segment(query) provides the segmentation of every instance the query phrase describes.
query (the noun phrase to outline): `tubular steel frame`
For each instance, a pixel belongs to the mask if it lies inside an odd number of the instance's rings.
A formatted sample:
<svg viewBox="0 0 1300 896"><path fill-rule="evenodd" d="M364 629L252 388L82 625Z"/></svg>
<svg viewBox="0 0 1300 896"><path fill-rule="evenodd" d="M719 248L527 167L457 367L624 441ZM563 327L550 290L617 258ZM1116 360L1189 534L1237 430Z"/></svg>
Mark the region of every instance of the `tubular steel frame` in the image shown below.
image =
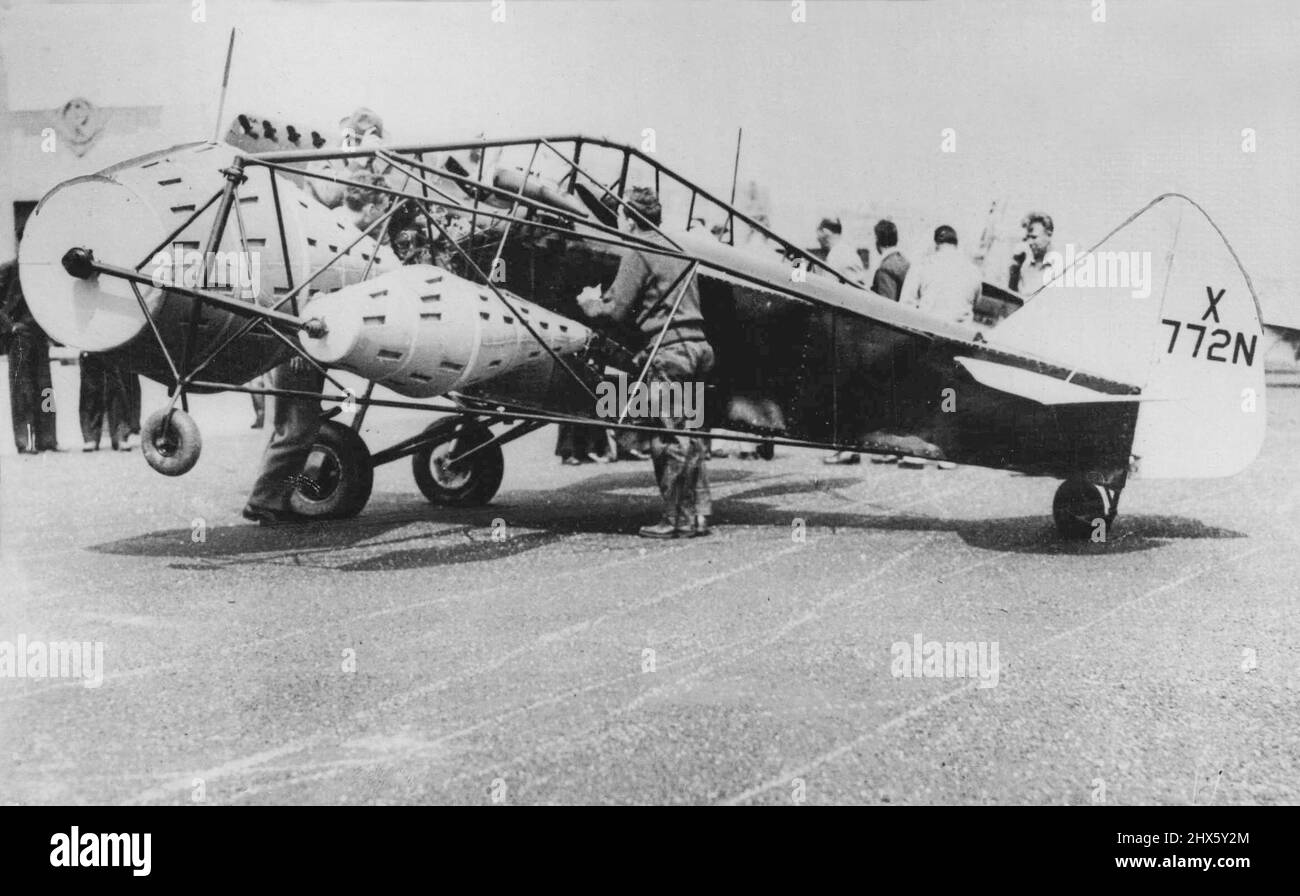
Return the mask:
<svg viewBox="0 0 1300 896"><path fill-rule="evenodd" d="M187 411L190 388L355 404L359 409L352 426L358 429L369 406L414 409L461 415L481 421L518 422L519 426L453 458L456 462L490 445L508 442L549 423L585 425L649 434L680 435L684 431L624 421L626 408L617 421L553 413L540 408L500 403L449 392L453 405L373 398L373 380L362 397L354 395L285 332L319 329L322 322L300 316L297 298L313 281L381 227L377 240L381 247L387 236L386 224L405 204L414 204L431 238L435 231L573 380L594 398L590 385L539 335L462 243L473 245L480 235L479 218L503 224L495 256L499 258L513 224L521 224L569 239L622 247L681 260L688 265L673 287L677 297L636 382L645 380L699 261L657 226L651 228L663 244L604 224L593 213L586 215L524 195L540 151L545 149L568 169L559 179L567 195L574 196L581 177L624 210L630 164L635 160L651 167L657 189L664 178L690 191L686 225L688 230L700 199L726 213L732 245L738 220L807 266L820 268L847 285L862 288L838 270L637 149L601 138L574 135L438 144L237 154L231 166L222 170L226 183L131 269L95 260L92 249L70 249L64 264L73 273L69 258L78 252L76 276L112 275L129 283L171 373L169 412L179 403ZM279 176L317 179L393 197L392 205L330 259L295 285L279 188ZM249 252L237 195L250 167L263 167L268 173L287 280L287 293L268 306L245 302L211 289L216 251L226 233L233 209L241 251ZM215 202L218 208L210 230L201 289L169 284L166 290L193 300L180 348L179 364L166 344L138 286L155 282L143 272L152 259L189 229ZM337 395L200 380L198 375L227 348L259 327L272 334L344 394ZM379 161L420 189L417 193L296 166L319 161L367 159ZM484 182L484 162L488 149L532 148L529 165L516 192ZM250 319L201 358L194 360L200 309L204 303ZM613 185L604 185L579 165L585 145L620 152L620 175ZM729 431L723 437L729 440L803 447L872 451L872 446L839 444ZM731 266L710 262L708 268L759 287L805 301L817 301L789 287ZM479 150L477 178L427 164L425 156ZM374 467L412 454L431 440L419 433L371 456ZM469 237L457 241L436 218L430 209L454 210L470 217ZM432 177L453 183L467 194L460 200L429 181ZM508 213L483 204L489 196L509 205ZM560 225L534 217L539 212L564 222ZM713 436L711 429L690 430L699 437ZM571 158L558 147L572 144ZM880 446L882 453L896 450L893 446ZM373 254L362 280L370 273ZM279 310L289 303L292 314Z"/></svg>

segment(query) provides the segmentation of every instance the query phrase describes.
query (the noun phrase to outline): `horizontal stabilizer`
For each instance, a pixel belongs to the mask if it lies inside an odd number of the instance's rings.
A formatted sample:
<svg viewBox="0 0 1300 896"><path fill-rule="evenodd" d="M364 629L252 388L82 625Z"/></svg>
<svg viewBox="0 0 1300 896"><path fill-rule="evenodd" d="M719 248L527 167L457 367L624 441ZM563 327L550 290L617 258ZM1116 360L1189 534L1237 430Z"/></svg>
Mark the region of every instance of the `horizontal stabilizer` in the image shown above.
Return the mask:
<svg viewBox="0 0 1300 896"><path fill-rule="evenodd" d="M1163 400L1170 399L1143 395L1119 395L1100 392L1065 380L1017 367L966 357L956 357L956 361L964 367L976 381L990 388L1029 399L1044 405L1129 402Z"/></svg>

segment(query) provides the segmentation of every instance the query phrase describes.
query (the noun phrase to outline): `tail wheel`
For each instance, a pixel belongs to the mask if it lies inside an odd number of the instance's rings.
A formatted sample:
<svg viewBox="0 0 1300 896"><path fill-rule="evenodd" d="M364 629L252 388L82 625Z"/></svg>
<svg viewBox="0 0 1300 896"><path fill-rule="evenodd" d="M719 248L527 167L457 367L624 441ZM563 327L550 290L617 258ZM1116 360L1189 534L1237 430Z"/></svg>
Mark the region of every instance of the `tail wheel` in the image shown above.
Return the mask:
<svg viewBox="0 0 1300 896"><path fill-rule="evenodd" d="M363 439L348 426L331 420L322 424L290 498L290 506L296 513L315 518L345 518L357 515L367 502L373 488L373 469L369 451Z"/></svg>
<svg viewBox="0 0 1300 896"><path fill-rule="evenodd" d="M489 428L479 423L449 416L434 422L425 431L432 439L412 455L414 478L420 490L431 503L454 506L477 506L489 503L500 487L504 470L504 459L499 443L490 444L453 465L450 461L478 446L491 442L493 437Z"/></svg>
<svg viewBox="0 0 1300 896"><path fill-rule="evenodd" d="M157 472L170 476L180 476L192 469L200 456L202 443L197 425L185 411L178 409L162 409L150 415L141 428L141 441L142 453L147 463Z"/></svg>
<svg viewBox="0 0 1300 896"><path fill-rule="evenodd" d="M769 461L773 460L775 455L774 443L770 442L762 442L757 444L755 451L758 457L764 460Z"/></svg>
<svg viewBox="0 0 1300 896"><path fill-rule="evenodd" d="M1059 533L1067 539L1088 539L1100 532L1103 539L1108 535L1117 512L1117 494L1110 489L1081 480L1066 480L1058 489L1053 500L1053 518Z"/></svg>

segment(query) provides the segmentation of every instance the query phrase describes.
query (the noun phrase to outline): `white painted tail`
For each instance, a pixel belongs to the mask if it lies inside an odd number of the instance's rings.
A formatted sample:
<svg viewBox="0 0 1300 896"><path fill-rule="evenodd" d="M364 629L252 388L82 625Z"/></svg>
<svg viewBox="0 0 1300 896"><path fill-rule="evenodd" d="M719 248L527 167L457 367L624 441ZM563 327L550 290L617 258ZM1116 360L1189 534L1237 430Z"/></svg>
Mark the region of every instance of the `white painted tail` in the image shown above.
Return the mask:
<svg viewBox="0 0 1300 896"><path fill-rule="evenodd" d="M1262 446L1266 423L1262 331L1258 302L1251 283L1227 241L1203 209L1180 194L1164 194L1128 220L1092 250L1075 257L1067 248L1059 275L993 332L989 342L1083 371L1141 387L1140 406L1133 445L1133 476L1140 478L1207 478L1233 475L1251 464Z"/></svg>

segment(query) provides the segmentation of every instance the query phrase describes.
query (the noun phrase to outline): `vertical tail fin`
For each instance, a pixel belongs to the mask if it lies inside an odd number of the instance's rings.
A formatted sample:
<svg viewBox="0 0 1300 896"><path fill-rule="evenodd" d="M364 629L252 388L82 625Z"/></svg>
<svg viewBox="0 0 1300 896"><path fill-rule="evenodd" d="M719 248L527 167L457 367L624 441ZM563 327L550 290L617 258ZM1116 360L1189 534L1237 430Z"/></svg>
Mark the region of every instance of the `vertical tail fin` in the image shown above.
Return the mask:
<svg viewBox="0 0 1300 896"><path fill-rule="evenodd" d="M1200 206L1181 194L1164 194L1132 216L1096 246L1076 256L1071 246L1057 260L1060 273L996 330L989 342L1046 357L1077 369L1142 387L1133 447L1133 475L1141 478L1204 478L1234 475L1252 462L1262 446L1266 420L1261 319L1258 302L1251 281L1221 231Z"/></svg>

